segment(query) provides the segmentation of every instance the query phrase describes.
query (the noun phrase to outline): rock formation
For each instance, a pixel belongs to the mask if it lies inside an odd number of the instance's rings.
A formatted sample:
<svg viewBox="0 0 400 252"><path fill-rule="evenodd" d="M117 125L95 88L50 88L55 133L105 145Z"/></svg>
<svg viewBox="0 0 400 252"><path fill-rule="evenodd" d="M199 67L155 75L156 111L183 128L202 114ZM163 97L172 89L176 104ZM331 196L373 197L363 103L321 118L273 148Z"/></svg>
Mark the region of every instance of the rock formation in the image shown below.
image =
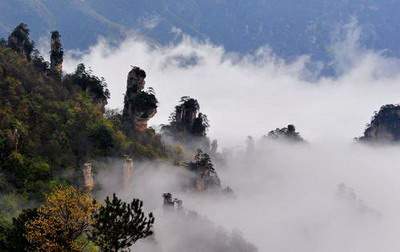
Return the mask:
<svg viewBox="0 0 400 252"><path fill-rule="evenodd" d="M197 100L189 97L185 96L180 99L180 104L175 107L175 111L171 114L170 119L170 123L162 127L162 132L164 137L168 137L175 141L185 145L187 148L195 150L200 148L201 149L208 152L210 148L210 141L206 135L209 125L207 117L205 114L199 112L200 108L199 104Z"/></svg>
<svg viewBox="0 0 400 252"><path fill-rule="evenodd" d="M216 139L214 139L211 144L210 154L212 155L216 155L217 153L218 147L218 143Z"/></svg>
<svg viewBox="0 0 400 252"><path fill-rule="evenodd" d="M62 71L63 58L63 54L64 54L61 42L61 37L58 31L53 31L51 34L51 40L50 65L50 69L53 74L57 76L61 77Z"/></svg>
<svg viewBox="0 0 400 252"><path fill-rule="evenodd" d="M358 140L368 142L400 142L400 105L395 105L389 104L391 105L385 105L380 108L379 112L375 112L370 124L367 127L362 137L358 138Z"/></svg>
<svg viewBox="0 0 400 252"><path fill-rule="evenodd" d="M6 131L7 141L9 148L15 151L15 153L18 153L19 142L20 136L18 129L13 129L15 130L10 130Z"/></svg>
<svg viewBox="0 0 400 252"><path fill-rule="evenodd" d="M174 208L174 204L175 204L173 200L172 195L171 193L165 193L161 196L163 196L163 206L164 210L170 210Z"/></svg>
<svg viewBox="0 0 400 252"><path fill-rule="evenodd" d="M171 193L165 193L161 196L163 196L163 204L164 210L183 210L183 201L179 199L175 198L173 198Z"/></svg>
<svg viewBox="0 0 400 252"><path fill-rule="evenodd" d="M156 114L157 110L157 100L151 88L149 91L143 91L145 84L146 73L141 69L137 67L133 67L131 71L128 73L127 84L127 89L124 100L123 121L124 128L127 133L136 132L143 133L147 128L148 121Z"/></svg>
<svg viewBox="0 0 400 252"><path fill-rule="evenodd" d="M280 129L278 128L268 133L268 138L278 140L285 140L293 142L304 142L303 138L300 135L296 130L294 125L291 124L286 127Z"/></svg>
<svg viewBox="0 0 400 252"><path fill-rule="evenodd" d="M23 23L21 23L15 28L8 38L8 41L7 46L20 54L24 55L28 60L31 60L31 54L34 48L34 42L30 40L29 35L29 30L27 25Z"/></svg>
<svg viewBox="0 0 400 252"><path fill-rule="evenodd" d="M214 189L221 189L221 182L214 168L210 158L208 154L204 153L200 149L195 156L195 160L187 164L188 169L193 172L195 176L192 182L192 186L194 187L196 191L201 192Z"/></svg>
<svg viewBox="0 0 400 252"><path fill-rule="evenodd" d="M86 162L83 167L83 176L84 182L83 180L84 189L89 192L93 190L94 186L94 182L92 168L92 163L90 162Z"/></svg>
<svg viewBox="0 0 400 252"><path fill-rule="evenodd" d="M123 167L123 174L122 172L123 178L123 186L125 190L127 190L131 182L134 170L133 161L131 158L127 157L124 162Z"/></svg>
<svg viewBox="0 0 400 252"><path fill-rule="evenodd" d="M206 131L209 125L208 124L207 116L199 112L200 107L198 101L195 99L186 96L181 98L179 105L175 107L175 112L171 116L171 126L175 131L180 132L184 132L194 136L206 136Z"/></svg>

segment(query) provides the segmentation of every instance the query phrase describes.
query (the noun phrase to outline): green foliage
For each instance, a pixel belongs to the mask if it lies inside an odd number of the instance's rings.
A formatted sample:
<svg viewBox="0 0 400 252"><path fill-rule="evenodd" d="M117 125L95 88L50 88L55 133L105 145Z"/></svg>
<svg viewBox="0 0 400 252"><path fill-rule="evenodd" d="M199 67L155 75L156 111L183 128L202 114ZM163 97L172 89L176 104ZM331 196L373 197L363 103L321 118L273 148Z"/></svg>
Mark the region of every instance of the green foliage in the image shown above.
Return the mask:
<svg viewBox="0 0 400 252"><path fill-rule="evenodd" d="M98 211L94 215L94 220L93 229L89 237L94 242L100 246L105 251L124 251L124 249L131 247L138 240L154 234L151 230L154 223L154 218L151 212L147 218L142 210L143 204L142 200L135 199L130 203L126 203L121 200L114 194L111 200L108 196L105 201L105 205L100 207Z"/></svg>
<svg viewBox="0 0 400 252"><path fill-rule="evenodd" d="M104 119L102 113L92 99L80 91L68 88L67 84L49 77L38 69L33 63L26 62L24 59L8 48L0 48L0 66L6 74L0 76L0 172L5 176L5 182L13 186L21 193L26 193L33 198L40 198L43 193L49 191L51 186L59 180L53 177L58 173L63 173L67 170L74 170L89 158L102 154L116 153L110 150L110 145L118 147L122 144L115 144L114 139L124 139L116 137L119 133L113 128L111 123ZM109 144L104 142L111 138L114 140ZM104 137L97 140L96 136Z"/></svg>
<svg viewBox="0 0 400 252"><path fill-rule="evenodd" d="M6 236L6 240L5 247L7 251L23 252L24 251L32 251L36 248L26 239L27 232L26 228L26 224L36 218L38 215L37 209L27 209L22 211L22 212L17 218L13 218L12 223L12 227L8 231Z"/></svg>
<svg viewBox="0 0 400 252"><path fill-rule="evenodd" d="M116 139L115 138L114 134L114 130L111 123L108 122L104 120L103 120L96 123L91 130L89 137L92 143L93 143L93 147L96 152L95 153L96 156L111 156L117 145L118 144Z"/></svg>
<svg viewBox="0 0 400 252"><path fill-rule="evenodd" d="M197 150L197 152L195 156L194 161L187 163L187 168L188 166L189 170L197 172L201 172L205 170L209 170L213 172L215 172L210 156L202 151L201 150Z"/></svg>
<svg viewBox="0 0 400 252"><path fill-rule="evenodd" d="M205 114L199 113L198 117L196 117L193 123L192 129L191 131L194 136L206 136L206 133L209 126L209 124L207 116Z"/></svg>
<svg viewBox="0 0 400 252"><path fill-rule="evenodd" d="M158 102L153 91L150 92L140 91L135 98L133 102L133 105L137 111L147 111L152 110L157 108L157 104Z"/></svg>
<svg viewBox="0 0 400 252"><path fill-rule="evenodd" d="M6 219L10 220L17 215L18 215L20 209L26 205L27 205L27 201L22 195L14 193L8 193L0 196L0 212L2 216Z"/></svg>
<svg viewBox="0 0 400 252"><path fill-rule="evenodd" d="M0 214L0 251L8 251L7 248L8 239L7 238L10 228L11 230L12 224L1 212Z"/></svg>
<svg viewBox="0 0 400 252"><path fill-rule="evenodd" d="M175 107L175 111L170 115L170 124L163 127L164 131L176 136L177 136L181 133L186 133L183 135L196 136L205 136L209 126L209 122L206 115L202 113L197 114L200 108L198 101L194 99L187 96L183 96L180 101L180 104Z"/></svg>
<svg viewBox="0 0 400 252"><path fill-rule="evenodd" d="M198 149L193 162L186 163L186 167L196 175L196 177L193 182L193 185L199 190L216 189L221 187L221 183L209 155Z"/></svg>
<svg viewBox="0 0 400 252"><path fill-rule="evenodd" d="M39 51L35 49L34 51L33 49L32 59L32 63L36 69L40 72L47 73L49 70L49 66L50 66L48 62L44 60L44 58L40 55Z"/></svg>
<svg viewBox="0 0 400 252"><path fill-rule="evenodd" d="M207 131L209 127L209 121L206 115L202 113L199 113L200 106L197 100L187 96L183 96L180 101L179 105L176 106L174 112L170 116L168 125L163 125L161 129L163 135L173 141L184 146L192 152L196 151L197 149L201 149L207 152L211 151L210 150L210 141L207 135Z"/></svg>
<svg viewBox="0 0 400 252"><path fill-rule="evenodd" d="M70 74L65 77L65 81L70 83L71 85L75 85L79 86L82 90L86 92L97 102L106 104L107 100L110 96L109 90L107 88L107 84L104 79L105 78L100 78L92 74L92 72L86 70L86 66L83 64L78 64L76 71L72 74Z"/></svg>
<svg viewBox="0 0 400 252"><path fill-rule="evenodd" d="M0 189L3 195L0 205L3 204L1 213L5 220L10 221L21 208L23 202L27 200L34 200L40 203L44 198L44 194L61 184L69 184L78 185L82 165L89 160L98 158L117 157L128 155L137 159L166 158L164 147L159 136L151 128L142 134L131 137L126 136L122 130L122 115L118 112L104 114L103 109L110 95L105 80L96 76L82 64L77 67L76 71L62 79L50 74L49 63L45 61L38 51L33 49L34 44L29 38L29 31L26 25L21 24L11 35L7 46L3 42L0 46ZM154 103L157 103L153 90L148 90L141 100L141 106L154 108ZM32 61L27 60L28 54ZM18 200L12 201L13 197Z"/></svg>
<svg viewBox="0 0 400 252"><path fill-rule="evenodd" d="M114 128L118 130L122 130L122 112L117 109L107 109L105 112L105 118L111 122Z"/></svg>

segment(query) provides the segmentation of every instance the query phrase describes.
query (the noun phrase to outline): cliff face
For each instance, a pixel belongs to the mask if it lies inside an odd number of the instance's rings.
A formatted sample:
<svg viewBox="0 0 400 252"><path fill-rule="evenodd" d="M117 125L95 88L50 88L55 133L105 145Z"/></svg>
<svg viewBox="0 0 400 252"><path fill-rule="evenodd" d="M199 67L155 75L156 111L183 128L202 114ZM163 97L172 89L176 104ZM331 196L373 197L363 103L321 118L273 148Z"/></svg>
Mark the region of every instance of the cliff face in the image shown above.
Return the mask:
<svg viewBox="0 0 400 252"><path fill-rule="evenodd" d="M128 133L133 132L137 132L142 133L147 130L148 125L148 121L156 114L157 110L157 100L152 90L147 91L143 91L145 84L146 73L138 67L133 67L131 71L128 73L127 82L127 89L124 100L123 120L124 128Z"/></svg>

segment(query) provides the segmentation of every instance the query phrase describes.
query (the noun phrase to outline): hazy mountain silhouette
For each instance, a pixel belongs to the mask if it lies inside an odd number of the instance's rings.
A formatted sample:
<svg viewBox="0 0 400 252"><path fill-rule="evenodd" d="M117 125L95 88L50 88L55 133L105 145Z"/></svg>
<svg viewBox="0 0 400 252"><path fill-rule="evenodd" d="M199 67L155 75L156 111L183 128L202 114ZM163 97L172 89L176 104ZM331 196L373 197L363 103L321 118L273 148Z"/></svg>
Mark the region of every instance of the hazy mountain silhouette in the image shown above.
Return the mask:
<svg viewBox="0 0 400 252"><path fill-rule="evenodd" d="M397 14L400 9L400 2L393 0L275 0L254 0L250 1L234 0L180 0L179 2L170 0L117 0L113 1L103 0L31 0L27 1L17 0L1 0L0 5L2 12L0 19L0 35L4 37L17 24L22 21L29 24L33 34L45 34L51 30L58 29L63 35L63 40L66 48L76 48L85 49L96 41L98 35L119 40L131 31L144 35L160 43L166 43L175 39L177 34L171 30L178 30L200 39L206 39L223 46L229 51L248 52L267 44L279 55L288 58L302 54L310 54L317 59L325 59L330 42L334 39L335 30L342 25L348 23L352 18L356 18L363 29L362 41L365 46L376 49L388 49L389 53L400 55L400 24L400 18Z"/></svg>

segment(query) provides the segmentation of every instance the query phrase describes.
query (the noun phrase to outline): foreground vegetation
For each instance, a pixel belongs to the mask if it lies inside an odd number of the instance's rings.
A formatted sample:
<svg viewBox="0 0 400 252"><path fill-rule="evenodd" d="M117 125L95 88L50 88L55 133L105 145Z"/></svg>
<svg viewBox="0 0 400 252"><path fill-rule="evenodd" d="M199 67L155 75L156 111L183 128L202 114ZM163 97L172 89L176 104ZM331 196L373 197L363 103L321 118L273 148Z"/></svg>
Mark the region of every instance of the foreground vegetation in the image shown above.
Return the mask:
<svg viewBox="0 0 400 252"><path fill-rule="evenodd" d="M107 197L103 205L95 201L89 193L82 192L71 186L59 186L47 195L43 204L38 208L24 210L18 217L14 218L11 226L3 229L3 241L0 245L1 251L95 251L100 249L104 251L122 251L130 247L138 240L152 235L152 227L155 221L151 212L147 217L142 209L143 203L136 198L130 203L123 202L114 194L112 200Z"/></svg>
<svg viewBox="0 0 400 252"><path fill-rule="evenodd" d="M56 49L51 52L51 64L43 59L30 39L28 26L20 23L7 40L0 40L0 221L0 245L10 251L25 251L32 247L40 251L80 250L84 244L86 231L94 225L92 218L97 210L101 211L102 207L93 201L90 195L79 191L75 188L82 188L82 165L89 160L99 158L117 158L128 156L138 159L167 159L167 153L159 137L153 129L148 129L139 136L126 134L122 127L122 115L117 111L106 111L105 106L110 95L105 80L96 76L83 64L78 65L75 72L68 74L61 74L63 50L59 40L60 36L58 32L52 32L52 43L55 39ZM131 213L128 218L134 218L134 214L140 210L136 200L126 211ZM68 208L68 220L71 225L66 225L64 213ZM146 228L155 220L151 217ZM92 236L95 241L99 241L98 236ZM111 202L106 201L105 207Z"/></svg>

